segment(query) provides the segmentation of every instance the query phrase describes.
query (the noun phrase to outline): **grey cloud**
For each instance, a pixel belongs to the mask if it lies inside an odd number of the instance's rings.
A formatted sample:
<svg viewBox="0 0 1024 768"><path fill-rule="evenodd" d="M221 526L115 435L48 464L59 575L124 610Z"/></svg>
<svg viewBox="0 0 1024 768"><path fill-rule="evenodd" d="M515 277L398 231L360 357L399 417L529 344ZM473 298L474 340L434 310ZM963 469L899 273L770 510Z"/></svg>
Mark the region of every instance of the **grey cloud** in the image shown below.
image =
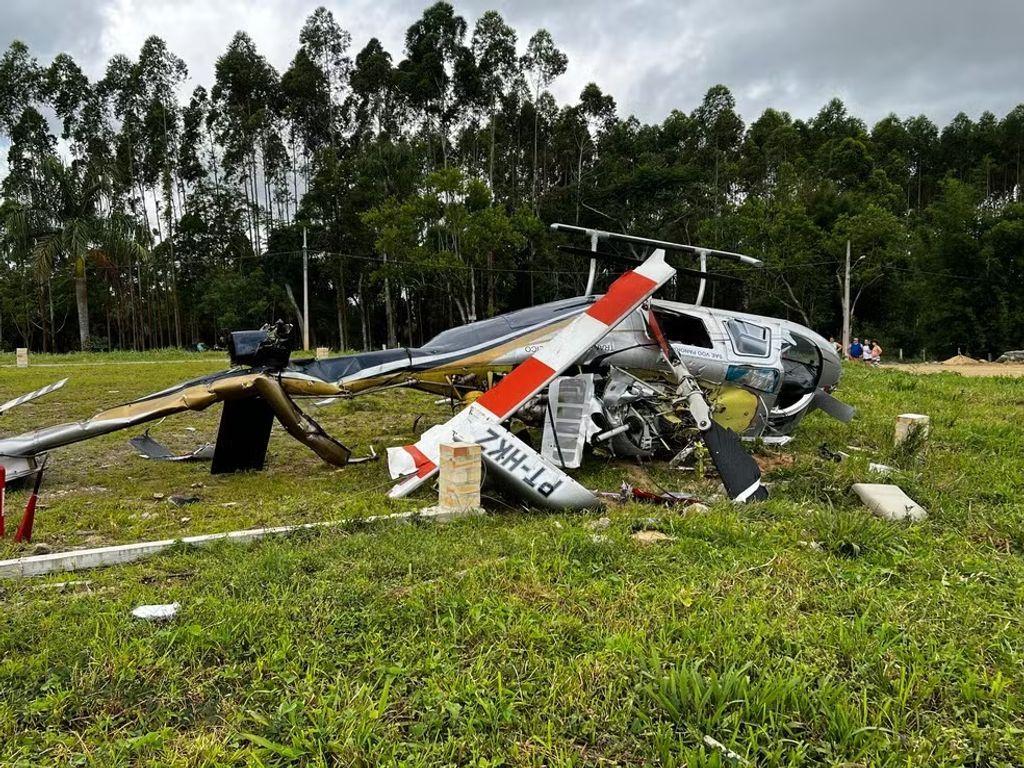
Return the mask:
<svg viewBox="0 0 1024 768"><path fill-rule="evenodd" d="M955 2L948 0L773 0L591 0L587 2L466 0L455 5L470 24L485 10L496 7L518 31L522 46L535 29L546 26L570 58L570 69L554 88L561 99L573 99L591 79L615 97L623 114L633 113L645 121L661 121L672 109L693 110L709 86L721 82L733 89L741 113L749 123L770 105L802 118L812 116L831 96L842 96L852 112L870 123L892 111L904 116L923 112L942 124L960 109L975 117L987 108L1001 116L1024 99L1024 57L1020 56L1019 35L1024 26L1024 4L1018 0ZM112 13L118 13L118 0L7 1L3 12L0 44L21 37L43 61L63 49L73 54L90 73L99 74L110 46L101 44ZM413 0L325 0L352 36L355 51L372 35L379 37L398 59L404 30L427 4ZM236 28L246 28L245 14L199 15L187 3L164 5L181 9L174 19L180 30L203 27L202 42L172 43L201 82L212 76L211 39L227 41ZM315 0L262 0L259 9L276 6L288 23L256 39L277 67L287 67L302 19L319 3ZM136 0L152 10L159 0ZM210 30L211 22L225 28Z"/></svg>
<svg viewBox="0 0 1024 768"><path fill-rule="evenodd" d="M99 56L103 22L102 3L95 0L4 0L0 13L0 45L5 50L14 39L19 39L29 45L34 55L44 64L57 54L65 51L84 61L93 61Z"/></svg>

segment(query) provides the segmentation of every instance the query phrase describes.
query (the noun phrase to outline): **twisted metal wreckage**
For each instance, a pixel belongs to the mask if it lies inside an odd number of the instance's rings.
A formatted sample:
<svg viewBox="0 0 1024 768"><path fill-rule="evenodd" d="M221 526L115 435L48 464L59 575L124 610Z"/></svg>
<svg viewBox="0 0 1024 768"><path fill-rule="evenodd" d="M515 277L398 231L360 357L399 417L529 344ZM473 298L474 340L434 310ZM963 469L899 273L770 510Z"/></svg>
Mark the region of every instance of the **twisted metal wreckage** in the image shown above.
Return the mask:
<svg viewBox="0 0 1024 768"><path fill-rule="evenodd" d="M789 321L701 306L708 280L728 278L706 270L709 256L759 266L761 262L749 256L555 223L554 229L590 237L591 250L562 246L563 251L591 256L586 295L519 310L445 331L420 348L400 348L315 360L290 361L289 328L283 324L233 333L228 340L232 369L192 380L99 413L87 420L44 428L0 440L0 461L11 480L36 472L38 457L51 449L188 410L199 411L221 401L224 406L212 459L212 473L262 469L274 417L296 438L333 466L353 463L350 450L299 409L294 398L338 399L394 387L408 387L445 396L465 407L446 422L428 429L415 444L387 449L390 475L398 481L388 495L404 497L429 480L437 471L441 442L456 440L480 443L488 471L537 506L562 509L598 506L599 498L564 471L580 466L586 445L621 457L685 459L703 441L730 497L739 502L767 497L757 465L741 444L741 438L777 438L788 434L815 407L844 422L853 417L853 409L830 396L841 374L840 359L830 343L809 329ZM698 297L692 305L650 298L679 271L699 277ZM593 293L598 259L631 265L601 296ZM539 452L509 430L511 419L544 430ZM642 261L597 250L600 242L653 249ZM697 255L700 269L675 268L666 262L666 252ZM172 458L155 442L148 451L153 458ZM23 398L46 395L45 388Z"/></svg>

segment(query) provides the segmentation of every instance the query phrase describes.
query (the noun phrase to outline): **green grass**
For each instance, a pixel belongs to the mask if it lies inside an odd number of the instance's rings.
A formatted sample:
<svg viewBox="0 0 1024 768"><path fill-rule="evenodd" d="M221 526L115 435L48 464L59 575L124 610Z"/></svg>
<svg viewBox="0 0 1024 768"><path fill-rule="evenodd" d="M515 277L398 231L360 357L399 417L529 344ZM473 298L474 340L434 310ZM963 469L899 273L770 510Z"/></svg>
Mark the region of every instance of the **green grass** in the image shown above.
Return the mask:
<svg viewBox="0 0 1024 768"><path fill-rule="evenodd" d="M704 514L629 504L610 510L611 526L597 535L586 526L594 516L516 512L496 503L490 516L443 525L347 526L244 547L180 550L132 566L0 584L0 765L729 765L701 741L708 734L757 765L1024 765L1024 381L850 368L841 394L862 412L849 427L812 415L786 450L795 461L773 461L771 501L739 509L719 500ZM277 432L267 473L211 478L202 465L147 463L133 457L122 433L54 453L35 538L57 548L292 522L354 517L415 506L384 501L385 467L371 464L335 471ZM64 392L5 416L5 431L86 415L97 408L217 368L216 359L191 362L75 368ZM360 447L394 445L412 437L415 413L429 425L445 418L429 397L405 393L357 400L315 412L333 433ZM898 466L894 480L930 511L928 521L912 526L886 524L868 516L848 490L853 481L870 480L869 460ZM579 476L588 484L612 491L623 478L712 495L716 485L656 466L642 468L594 459ZM215 434L216 412L168 419L153 435L182 448ZM909 410L932 415L932 436L918 451L896 452L891 445L894 416ZM11 396L64 374L56 369L0 369L0 395ZM183 605L177 618L163 626L138 622L129 611L140 603L175 601ZM657 527L674 540L642 548L629 538L636 527ZM203 501L180 510L152 496L196 492ZM822 442L852 455L838 465L818 457ZM70 579L90 582L60 589L51 585ZM24 492L12 494L12 510L24 503Z"/></svg>

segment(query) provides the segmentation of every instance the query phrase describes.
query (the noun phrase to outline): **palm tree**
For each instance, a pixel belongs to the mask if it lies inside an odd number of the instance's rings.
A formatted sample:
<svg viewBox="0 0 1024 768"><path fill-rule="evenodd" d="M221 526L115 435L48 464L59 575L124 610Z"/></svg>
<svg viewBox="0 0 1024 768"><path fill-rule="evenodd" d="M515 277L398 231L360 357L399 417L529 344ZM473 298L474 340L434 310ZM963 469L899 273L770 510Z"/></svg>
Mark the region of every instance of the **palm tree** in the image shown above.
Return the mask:
<svg viewBox="0 0 1024 768"><path fill-rule="evenodd" d="M137 236L139 229L130 217L104 209L109 197L109 181L101 170L79 161L66 164L57 157L51 155L42 161L30 204L19 204L11 207L5 219L7 228L20 242L31 243L31 250L41 274L49 274L60 263L67 263L73 271L80 343L83 350L87 348L90 333L87 276L88 262L117 263L125 257L143 258L148 253Z"/></svg>

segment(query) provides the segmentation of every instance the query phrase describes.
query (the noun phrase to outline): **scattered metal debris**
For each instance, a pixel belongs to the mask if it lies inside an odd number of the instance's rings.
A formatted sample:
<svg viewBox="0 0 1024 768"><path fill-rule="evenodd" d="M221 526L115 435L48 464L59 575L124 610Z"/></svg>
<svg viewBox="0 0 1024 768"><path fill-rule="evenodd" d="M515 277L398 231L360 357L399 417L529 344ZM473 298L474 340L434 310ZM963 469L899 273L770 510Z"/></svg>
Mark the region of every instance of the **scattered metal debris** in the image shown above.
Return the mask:
<svg viewBox="0 0 1024 768"><path fill-rule="evenodd" d="M207 443L200 446L188 453L176 455L160 443L150 436L148 428L143 434L134 437L129 440L129 444L137 450L140 458L164 461L205 461L212 460L214 455L214 444Z"/></svg>
<svg viewBox="0 0 1024 768"><path fill-rule="evenodd" d="M597 494L602 498L622 503L630 501L637 501L661 504L667 506L691 506L699 503L699 497L680 492L672 492L668 491L654 492L638 488L627 483L623 483L617 493L609 492L604 492Z"/></svg>
<svg viewBox="0 0 1024 768"><path fill-rule="evenodd" d="M850 457L846 452L832 450L827 444L823 443L819 446L818 453L821 458L838 463Z"/></svg>
<svg viewBox="0 0 1024 768"><path fill-rule="evenodd" d="M22 518L14 538L14 543L31 542L35 515L38 503L38 497L44 471L47 465L48 455L44 455L42 462L37 469L32 491L27 502Z"/></svg>

